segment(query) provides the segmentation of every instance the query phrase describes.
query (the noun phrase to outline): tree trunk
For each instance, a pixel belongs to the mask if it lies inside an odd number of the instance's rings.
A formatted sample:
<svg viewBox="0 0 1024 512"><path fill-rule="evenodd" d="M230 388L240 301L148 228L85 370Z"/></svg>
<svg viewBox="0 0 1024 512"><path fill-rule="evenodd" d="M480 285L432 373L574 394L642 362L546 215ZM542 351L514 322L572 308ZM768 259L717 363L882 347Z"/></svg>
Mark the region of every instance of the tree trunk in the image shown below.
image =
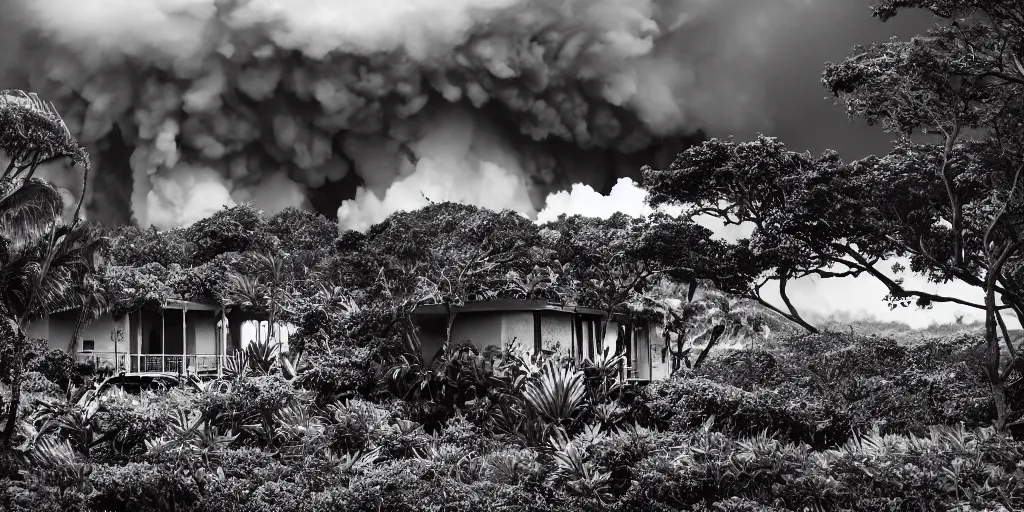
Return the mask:
<svg viewBox="0 0 1024 512"><path fill-rule="evenodd" d="M16 426L21 397L21 389L26 343L26 338L21 325L12 325L14 340L14 356L12 364L11 387L11 395L8 406L8 412L2 440L2 445L5 451L10 450ZM8 319L9 323L14 324L12 320Z"/></svg>
<svg viewBox="0 0 1024 512"><path fill-rule="evenodd" d="M77 351L77 339L85 323L85 319L86 311L84 305L77 317L75 326L67 347L68 354L74 357Z"/></svg>
<svg viewBox="0 0 1024 512"><path fill-rule="evenodd" d="M1009 409L1000 369L1000 363L1001 349L997 329L997 309L995 297L995 287L998 269L992 269L986 277L986 296L985 300L986 310L985 334L987 355L986 372L989 378L992 396L996 409L996 417L994 424L996 430L1001 432L1005 430L1009 414Z"/></svg>

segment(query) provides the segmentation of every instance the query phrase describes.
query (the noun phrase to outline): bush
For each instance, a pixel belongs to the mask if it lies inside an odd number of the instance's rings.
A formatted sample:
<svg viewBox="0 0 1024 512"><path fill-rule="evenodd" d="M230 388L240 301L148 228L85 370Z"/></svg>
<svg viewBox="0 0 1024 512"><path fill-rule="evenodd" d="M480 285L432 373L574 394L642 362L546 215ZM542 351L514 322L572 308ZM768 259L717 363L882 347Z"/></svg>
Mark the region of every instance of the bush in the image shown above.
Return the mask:
<svg viewBox="0 0 1024 512"><path fill-rule="evenodd" d="M367 451L380 444L392 431L390 424L392 416L391 412L367 401L357 400L351 400L345 403L334 404L328 407L333 423L329 429L330 445L333 450L340 453L354 453Z"/></svg>
<svg viewBox="0 0 1024 512"><path fill-rule="evenodd" d="M30 392L53 395L61 394L61 388L41 373L34 371L28 371L23 374L22 389L25 392Z"/></svg>
<svg viewBox="0 0 1024 512"><path fill-rule="evenodd" d="M31 365L31 369L40 373L48 380L58 385L61 389L65 389L71 384L78 385L82 385L84 381L82 374L78 370L78 364L72 356L61 350L49 350L43 356L39 358Z"/></svg>
<svg viewBox="0 0 1024 512"><path fill-rule="evenodd" d="M795 386L783 386L775 390L757 390L752 392L701 378L675 378L653 384L648 388L651 398L649 405L652 415L672 430L683 431L697 427L714 415L717 424L724 425L737 434L753 434L767 430L795 442L805 442L820 448L845 441L850 435L850 415L841 404L822 400Z"/></svg>
<svg viewBox="0 0 1024 512"><path fill-rule="evenodd" d="M160 463L137 462L124 465L112 465L100 464L94 465L91 480L94 490L89 500L90 507L95 510L125 511L136 510L171 511L188 507L201 499L200 491L193 478L170 464Z"/></svg>
<svg viewBox="0 0 1024 512"><path fill-rule="evenodd" d="M886 436L876 433L849 442L841 448L817 453L764 436L732 440L718 433L698 433L678 453L653 455L636 466L636 482L617 504L620 510L668 510L673 509L724 510L812 510L895 511L928 510L1012 510L1021 507L1024 487L1023 445L985 431L968 431L961 429L935 428L926 437ZM723 500L710 506L696 503L705 499L712 502Z"/></svg>
<svg viewBox="0 0 1024 512"><path fill-rule="evenodd" d="M4 479L0 481L0 509L9 512L35 512L44 511L67 512L89 512L85 495L77 490L71 489L65 489L55 486L28 485L24 482Z"/></svg>
<svg viewBox="0 0 1024 512"><path fill-rule="evenodd" d="M370 359L369 349L355 349L344 347L324 355L311 355L306 358L306 368L296 380L296 385L301 388L318 392L319 396L337 397L370 396L377 382L377 369Z"/></svg>
<svg viewBox="0 0 1024 512"><path fill-rule="evenodd" d="M775 355L763 350L753 351L734 351L720 358L713 359L694 372L694 375L703 377L734 386L747 391L752 391L758 388L773 388L793 379L793 373L783 366Z"/></svg>

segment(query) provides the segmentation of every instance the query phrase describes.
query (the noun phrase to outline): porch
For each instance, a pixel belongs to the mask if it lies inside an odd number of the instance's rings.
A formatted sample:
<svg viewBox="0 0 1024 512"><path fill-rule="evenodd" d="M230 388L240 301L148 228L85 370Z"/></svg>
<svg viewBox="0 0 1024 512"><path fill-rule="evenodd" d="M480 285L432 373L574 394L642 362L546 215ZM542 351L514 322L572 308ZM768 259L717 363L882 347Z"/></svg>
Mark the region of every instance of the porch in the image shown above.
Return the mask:
<svg viewBox="0 0 1024 512"><path fill-rule="evenodd" d="M215 305L171 299L160 309L141 309L116 319L104 318L87 327L77 338L76 361L91 363L99 370L113 372L162 372L191 374L203 377L220 377L227 358L253 341L266 338L270 328L264 314L228 309ZM69 312L65 317L53 317L48 327L50 334L58 330L70 330L77 318L77 312ZM275 334L287 351L287 337L293 329L292 325L283 323L274 327Z"/></svg>
<svg viewBox="0 0 1024 512"><path fill-rule="evenodd" d="M133 354L122 352L80 352L75 356L78 362L93 364L98 370L115 372L122 371L129 371L182 373L183 363L186 373L201 375L222 375L219 371L224 365L225 356L214 354L169 355L163 354Z"/></svg>

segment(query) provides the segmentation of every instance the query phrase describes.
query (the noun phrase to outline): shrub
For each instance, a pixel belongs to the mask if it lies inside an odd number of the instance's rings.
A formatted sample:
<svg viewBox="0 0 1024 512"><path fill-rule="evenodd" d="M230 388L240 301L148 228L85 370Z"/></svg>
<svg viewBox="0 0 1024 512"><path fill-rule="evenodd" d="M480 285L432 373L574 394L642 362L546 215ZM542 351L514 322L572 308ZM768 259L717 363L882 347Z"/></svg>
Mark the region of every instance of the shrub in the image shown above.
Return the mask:
<svg viewBox="0 0 1024 512"><path fill-rule="evenodd" d="M772 388L791 380L793 372L789 371L780 363L775 355L763 350L753 351L734 351L720 358L714 358L693 373L696 375L731 385L747 391L751 391L757 388Z"/></svg>
<svg viewBox="0 0 1024 512"><path fill-rule="evenodd" d="M620 510L658 510L681 509L710 510L845 510L861 511L962 510L1012 510L1021 506L1023 465L1020 461L1023 445L985 431L968 431L963 429L935 428L924 438L909 436L885 436L875 433L850 441L841 447L818 453L765 436L734 440L713 432L699 432L675 453L654 455L640 462L635 468L636 482L617 504Z"/></svg>
<svg viewBox="0 0 1024 512"><path fill-rule="evenodd" d="M357 400L350 400L344 403L337 403L327 407L333 422L329 428L330 448L340 453L355 453L369 450L378 445L392 430L390 426L391 412L367 401Z"/></svg>
<svg viewBox="0 0 1024 512"><path fill-rule="evenodd" d="M61 389L58 385L51 381L44 374L34 371L28 371L23 374L22 390L26 392L30 392L53 395L61 394Z"/></svg>
<svg viewBox="0 0 1024 512"><path fill-rule="evenodd" d="M63 350L49 350L43 356L39 358L31 365L31 369L38 372L50 381L56 384L62 389L66 389L69 384L80 385L84 382L82 374L78 372L78 365L74 358Z"/></svg>
<svg viewBox="0 0 1024 512"><path fill-rule="evenodd" d="M648 389L651 399L649 406L654 417L671 429L679 431L695 428L714 415L717 423L728 426L730 430L738 434L753 434L765 430L778 433L784 438L822 447L845 441L850 433L850 416L842 404L822 400L795 386L783 386L776 390L759 390L748 392L738 388L701 378L674 378L669 380L652 384Z"/></svg>
<svg viewBox="0 0 1024 512"><path fill-rule="evenodd" d="M346 397L357 396L369 396L372 392L377 380L376 368L369 358L369 349L363 348L352 349L347 347L335 350L328 354L320 355L310 355L306 360L307 367L296 380L296 385L303 389L316 391L319 396Z"/></svg>
<svg viewBox="0 0 1024 512"><path fill-rule="evenodd" d="M27 485L24 481L0 480L0 510L11 512L35 512L44 511L67 512L89 512L85 495L81 491L53 486Z"/></svg>
<svg viewBox="0 0 1024 512"><path fill-rule="evenodd" d="M94 490L89 500L90 507L95 510L144 510L163 511L178 510L188 507L200 499L199 489L193 478L170 464L160 463L137 462L124 465L112 465L100 464L94 465L91 480Z"/></svg>

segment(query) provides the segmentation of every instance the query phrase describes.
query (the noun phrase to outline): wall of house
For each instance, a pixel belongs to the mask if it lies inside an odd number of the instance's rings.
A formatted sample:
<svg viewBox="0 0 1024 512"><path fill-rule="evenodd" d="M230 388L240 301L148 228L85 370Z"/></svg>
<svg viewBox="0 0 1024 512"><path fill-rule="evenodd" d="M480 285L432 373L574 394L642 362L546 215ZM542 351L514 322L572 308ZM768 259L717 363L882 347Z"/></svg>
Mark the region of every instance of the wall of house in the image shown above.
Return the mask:
<svg viewBox="0 0 1024 512"><path fill-rule="evenodd" d="M651 348L651 380L667 379L671 373L671 355L666 348L666 341L664 337L664 330L661 325L653 324L651 328L650 344Z"/></svg>
<svg viewBox="0 0 1024 512"><path fill-rule="evenodd" d="M165 338L164 353L170 355L179 355L183 353L185 340L182 323L183 319L183 311L169 309L164 311L165 331Z"/></svg>
<svg viewBox="0 0 1024 512"><path fill-rule="evenodd" d="M541 344L542 350L549 351L554 351L567 356L571 353L574 336L573 332L574 322L574 314L565 312L544 312L541 316Z"/></svg>
<svg viewBox="0 0 1024 512"><path fill-rule="evenodd" d="M653 355L650 349L651 346L649 329L647 323L640 323L634 331L632 351L632 356L633 360L631 363L636 368L636 378L643 380L650 380Z"/></svg>
<svg viewBox="0 0 1024 512"><path fill-rule="evenodd" d="M501 328L499 349L503 348L505 344L509 343L515 338L522 349L526 350L532 353L534 342L534 317L533 312L528 311L526 312L504 312L501 318Z"/></svg>
<svg viewBox="0 0 1024 512"><path fill-rule="evenodd" d="M597 347L599 352L603 355L603 351L607 348L610 356L614 354L616 350L616 344L618 337L620 325L618 321L610 321L607 325L605 335L601 344ZM603 319L596 328L600 329L605 328Z"/></svg>
<svg viewBox="0 0 1024 512"><path fill-rule="evenodd" d="M481 351L490 346L502 347L502 326L504 313L499 312L481 312L483 313L458 314L452 327L451 345L455 346L467 342Z"/></svg>
<svg viewBox="0 0 1024 512"><path fill-rule="evenodd" d="M115 344L111 336L115 329L120 329L124 336L118 342L116 349L120 352L127 352L129 348L128 341L128 326L126 317L115 319L108 315L104 315L80 329L77 338L74 349L78 352L85 351L85 340L93 340L91 352L115 352ZM47 340L49 348L55 350L67 350L79 317L77 311L69 311L50 315L28 326L28 336Z"/></svg>
<svg viewBox="0 0 1024 512"><path fill-rule="evenodd" d="M598 353L597 345L594 338L595 328L595 320L589 317L584 317L581 321L581 342L582 348L581 359L584 358L593 360Z"/></svg>
<svg viewBox="0 0 1024 512"><path fill-rule="evenodd" d="M49 317L47 316L29 324L25 329L26 335L29 338L44 339L49 340Z"/></svg>
<svg viewBox="0 0 1024 512"><path fill-rule="evenodd" d="M163 353L163 347L162 342L164 325L161 314L157 311L143 310L141 313L141 329L142 339L141 354L154 354L158 355Z"/></svg>
<svg viewBox="0 0 1024 512"><path fill-rule="evenodd" d="M49 315L48 342L49 349L62 350L66 350L73 334L75 325L77 321L77 312L73 311L66 311L68 312L57 313ZM93 336L89 339L96 339L97 325L103 323L101 319L93 323L90 329L84 329L78 339L87 339L85 336ZM76 350L81 350L81 342L76 346ZM107 333L104 337L109 339L109 329Z"/></svg>
<svg viewBox="0 0 1024 512"><path fill-rule="evenodd" d="M86 327L82 329L78 337L78 351L84 351L85 340L93 340L94 352L127 352L129 347L127 340L127 325L124 317L115 319L108 315L104 315ZM122 332L122 337L118 339L116 343L112 337L118 331ZM73 330L74 320L70 324Z"/></svg>
<svg viewBox="0 0 1024 512"><path fill-rule="evenodd" d="M217 323L218 319L214 316L216 312L206 311L188 311L186 317L186 348L188 354L192 354L213 355L217 353Z"/></svg>
<svg viewBox="0 0 1024 512"><path fill-rule="evenodd" d="M445 338L445 321L444 317L436 316L417 317L418 335L425 361L429 364L433 359L437 353L443 346Z"/></svg>

